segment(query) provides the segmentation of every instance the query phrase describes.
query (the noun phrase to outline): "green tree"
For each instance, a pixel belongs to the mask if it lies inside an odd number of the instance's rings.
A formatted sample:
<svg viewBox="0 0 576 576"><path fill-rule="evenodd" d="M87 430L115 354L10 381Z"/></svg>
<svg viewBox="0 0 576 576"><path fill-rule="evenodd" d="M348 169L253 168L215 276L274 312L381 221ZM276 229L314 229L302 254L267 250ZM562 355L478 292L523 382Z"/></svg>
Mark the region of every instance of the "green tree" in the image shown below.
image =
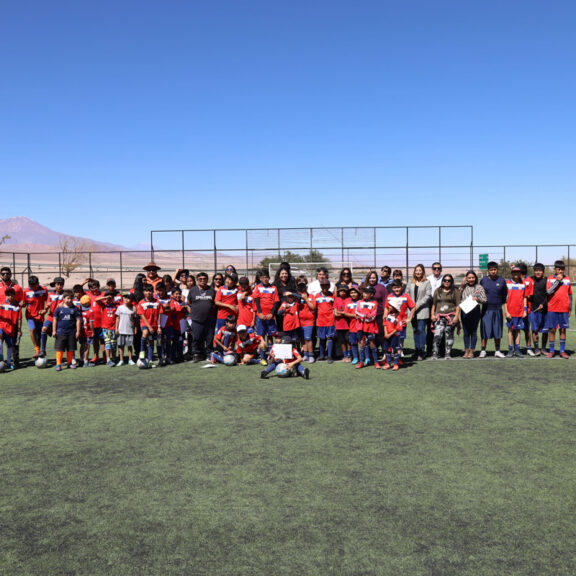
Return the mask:
<svg viewBox="0 0 576 576"><path fill-rule="evenodd" d="M313 249L307 254L305 255L294 253L290 251L286 251L279 256L267 257L263 259L258 263L258 267L267 269L271 263L288 262L291 264L296 263L314 263L319 262L328 263L330 262L329 258L325 257L320 251Z"/></svg>

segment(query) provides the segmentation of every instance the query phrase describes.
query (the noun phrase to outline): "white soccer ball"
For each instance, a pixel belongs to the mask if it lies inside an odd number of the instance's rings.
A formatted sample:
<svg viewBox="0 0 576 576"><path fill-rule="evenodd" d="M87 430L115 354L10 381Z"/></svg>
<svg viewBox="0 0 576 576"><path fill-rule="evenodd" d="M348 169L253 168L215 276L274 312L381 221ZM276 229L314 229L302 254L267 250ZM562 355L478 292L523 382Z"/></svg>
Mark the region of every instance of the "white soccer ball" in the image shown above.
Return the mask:
<svg viewBox="0 0 576 576"><path fill-rule="evenodd" d="M38 357L35 362L35 366L38 368L46 368L48 363L48 362L46 357Z"/></svg>
<svg viewBox="0 0 576 576"><path fill-rule="evenodd" d="M223 357L223 361L226 366L232 366L236 365L236 356L233 354L227 354Z"/></svg>
<svg viewBox="0 0 576 576"><path fill-rule="evenodd" d="M137 363L136 363L138 368L141 369L145 369L149 368L149 364L147 359L138 358Z"/></svg>
<svg viewBox="0 0 576 576"><path fill-rule="evenodd" d="M279 377L288 377L290 373L290 371L285 363L281 363L276 366L275 371L276 375Z"/></svg>

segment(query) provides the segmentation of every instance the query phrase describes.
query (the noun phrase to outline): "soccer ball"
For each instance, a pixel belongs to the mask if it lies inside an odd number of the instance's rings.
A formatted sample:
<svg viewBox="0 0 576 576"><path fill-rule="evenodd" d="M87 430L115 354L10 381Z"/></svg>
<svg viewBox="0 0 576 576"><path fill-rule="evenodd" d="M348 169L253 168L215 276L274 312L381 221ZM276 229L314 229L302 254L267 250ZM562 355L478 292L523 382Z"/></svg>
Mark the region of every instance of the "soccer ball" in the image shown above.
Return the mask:
<svg viewBox="0 0 576 576"><path fill-rule="evenodd" d="M137 363L136 363L138 368L141 369L145 369L149 368L149 363L147 359L138 358Z"/></svg>
<svg viewBox="0 0 576 576"><path fill-rule="evenodd" d="M4 361L0 361L0 372L4 372L6 370L7 366L7 365Z"/></svg>
<svg viewBox="0 0 576 576"><path fill-rule="evenodd" d="M236 365L236 356L233 354L227 354L223 357L223 361L226 366L232 366Z"/></svg>
<svg viewBox="0 0 576 576"><path fill-rule="evenodd" d="M46 368L48 363L48 362L46 357L38 357L35 362L35 366L38 368Z"/></svg>
<svg viewBox="0 0 576 576"><path fill-rule="evenodd" d="M288 377L290 373L290 371L285 363L281 363L276 366L275 371L277 376L280 377Z"/></svg>

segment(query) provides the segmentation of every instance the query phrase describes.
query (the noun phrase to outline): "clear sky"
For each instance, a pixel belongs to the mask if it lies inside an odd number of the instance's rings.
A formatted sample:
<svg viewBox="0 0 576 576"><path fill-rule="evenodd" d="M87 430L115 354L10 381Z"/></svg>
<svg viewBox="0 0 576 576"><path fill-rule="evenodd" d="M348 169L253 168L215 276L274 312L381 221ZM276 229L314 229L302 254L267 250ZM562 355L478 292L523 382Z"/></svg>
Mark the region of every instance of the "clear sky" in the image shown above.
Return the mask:
<svg viewBox="0 0 576 576"><path fill-rule="evenodd" d="M429 0L313 0L127 1L7 1L0 7L0 219L23 214L59 231L129 246L148 241L150 228L173 228L473 224L478 243L574 243L573 232L576 179L576 3L572 0L455 1Z"/></svg>

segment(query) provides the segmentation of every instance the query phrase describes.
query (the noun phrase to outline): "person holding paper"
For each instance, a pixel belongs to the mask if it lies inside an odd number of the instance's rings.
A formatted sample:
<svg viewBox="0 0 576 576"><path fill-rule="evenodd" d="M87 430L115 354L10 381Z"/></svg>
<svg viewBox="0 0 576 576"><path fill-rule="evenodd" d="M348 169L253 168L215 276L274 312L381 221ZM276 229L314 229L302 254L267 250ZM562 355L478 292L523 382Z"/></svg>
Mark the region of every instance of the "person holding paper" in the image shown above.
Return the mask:
<svg viewBox="0 0 576 576"><path fill-rule="evenodd" d="M477 332L481 317L481 308L478 304L484 304L487 300L485 290L480 284L476 273L472 270L467 272L460 287L461 295L461 302L460 306L461 312L461 320L463 331L465 349L464 358L474 358L475 350L477 342Z"/></svg>

